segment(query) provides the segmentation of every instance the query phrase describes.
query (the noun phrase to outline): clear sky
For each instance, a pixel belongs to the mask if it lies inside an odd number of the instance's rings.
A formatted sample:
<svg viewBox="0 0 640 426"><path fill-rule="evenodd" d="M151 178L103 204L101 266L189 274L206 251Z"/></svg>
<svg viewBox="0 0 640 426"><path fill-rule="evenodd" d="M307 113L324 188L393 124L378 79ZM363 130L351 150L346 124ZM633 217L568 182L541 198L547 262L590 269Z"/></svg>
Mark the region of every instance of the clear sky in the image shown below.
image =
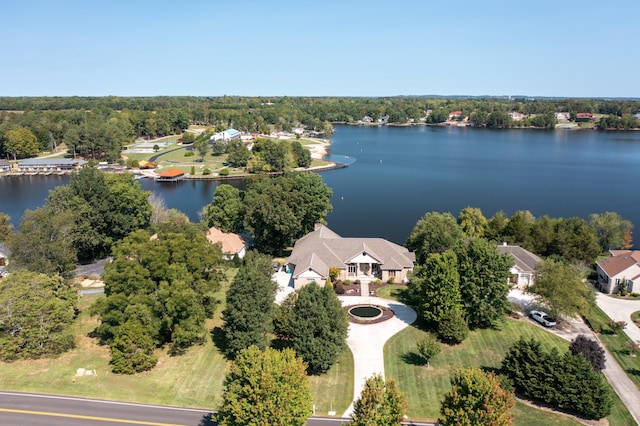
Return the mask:
<svg viewBox="0 0 640 426"><path fill-rule="evenodd" d="M0 8L0 96L153 96L157 95L336 96L445 95L514 95L580 97L640 97L640 0L541 0L519 1L493 0L297 1L271 0L6 0Z"/></svg>

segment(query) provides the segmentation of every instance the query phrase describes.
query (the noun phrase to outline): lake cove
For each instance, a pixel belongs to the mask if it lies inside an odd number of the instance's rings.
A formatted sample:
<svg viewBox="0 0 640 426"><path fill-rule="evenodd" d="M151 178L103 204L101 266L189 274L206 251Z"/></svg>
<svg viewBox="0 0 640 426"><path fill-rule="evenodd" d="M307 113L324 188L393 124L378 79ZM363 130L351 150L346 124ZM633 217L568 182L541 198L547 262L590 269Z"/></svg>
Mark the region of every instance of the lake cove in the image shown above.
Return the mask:
<svg viewBox="0 0 640 426"><path fill-rule="evenodd" d="M436 127L388 127L338 126L332 138L329 159L350 163L348 168L325 172L320 175L334 191L332 202L334 209L327 218L328 227L343 236L382 237L403 245L416 221L429 211L450 212L455 216L466 206L480 207L487 218L503 209L508 216L519 210L529 210L537 217L546 214L553 217L579 216L585 218L591 213L615 211L640 227L640 210L638 201L640 177L640 132L502 130ZM0 177L0 210L12 216L12 223L17 224L25 208L33 209L43 204L49 189L69 181L64 177ZM219 181L185 181L177 183L158 183L143 178L140 182L145 190L155 191L164 198L168 207L184 211L193 222L199 220L198 212L211 201ZM241 186L243 181L233 181L234 186Z"/></svg>

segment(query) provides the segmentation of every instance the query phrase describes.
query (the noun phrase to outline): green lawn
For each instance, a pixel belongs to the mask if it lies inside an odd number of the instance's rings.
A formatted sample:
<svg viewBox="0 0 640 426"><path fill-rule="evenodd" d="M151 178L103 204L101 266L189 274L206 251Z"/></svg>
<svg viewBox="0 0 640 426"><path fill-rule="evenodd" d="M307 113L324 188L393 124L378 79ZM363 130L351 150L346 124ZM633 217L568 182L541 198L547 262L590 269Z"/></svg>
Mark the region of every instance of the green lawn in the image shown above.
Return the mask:
<svg viewBox="0 0 640 426"><path fill-rule="evenodd" d="M498 368L504 355L511 344L522 336L526 338L535 337L547 348L557 347L563 351L568 350L568 342L550 333L523 320L507 319L497 330L478 330L471 332L469 337L461 344L456 346L443 345L443 351L431 361L431 370L415 362L415 342L423 336L425 332L415 327L409 327L391 338L384 347L386 377L394 377L398 380L401 390L408 395L410 418L434 420L439 416L440 402L445 392L449 390L451 372L457 368L468 366L476 366L488 368ZM563 415L546 412L519 403L514 412L518 425L540 424L576 424L573 420ZM633 420L618 398L609 420L611 425L634 425Z"/></svg>

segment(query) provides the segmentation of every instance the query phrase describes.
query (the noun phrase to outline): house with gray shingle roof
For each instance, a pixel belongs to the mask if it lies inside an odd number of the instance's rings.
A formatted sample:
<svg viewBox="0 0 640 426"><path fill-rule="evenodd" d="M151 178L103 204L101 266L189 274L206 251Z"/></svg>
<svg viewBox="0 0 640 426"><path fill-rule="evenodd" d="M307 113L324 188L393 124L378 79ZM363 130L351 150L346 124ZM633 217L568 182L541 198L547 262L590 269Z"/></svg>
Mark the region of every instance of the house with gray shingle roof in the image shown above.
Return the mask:
<svg viewBox="0 0 640 426"><path fill-rule="evenodd" d="M406 282L408 271L412 270L416 255L404 247L381 238L346 238L342 237L323 225L317 224L314 230L297 241L286 263L293 276L294 286L296 290L309 283L324 284L329 276L329 271L331 267L339 268L340 272L338 279L343 280L359 280L363 282L370 282L379 279L383 281Z"/></svg>
<svg viewBox="0 0 640 426"><path fill-rule="evenodd" d="M596 266L598 281L597 285L602 292L609 294L619 292L620 284L626 284L626 290L629 292L637 291L638 286L634 287L634 283L640 283L640 251L636 250L610 250L611 257L597 261Z"/></svg>
<svg viewBox="0 0 640 426"><path fill-rule="evenodd" d="M541 260L538 256L519 246L511 246L504 243L501 245L497 246L498 251L504 254L509 254L515 261L515 263L511 270L512 277L510 278L509 282L519 289L524 289L532 284L534 280L534 273L535 267Z"/></svg>

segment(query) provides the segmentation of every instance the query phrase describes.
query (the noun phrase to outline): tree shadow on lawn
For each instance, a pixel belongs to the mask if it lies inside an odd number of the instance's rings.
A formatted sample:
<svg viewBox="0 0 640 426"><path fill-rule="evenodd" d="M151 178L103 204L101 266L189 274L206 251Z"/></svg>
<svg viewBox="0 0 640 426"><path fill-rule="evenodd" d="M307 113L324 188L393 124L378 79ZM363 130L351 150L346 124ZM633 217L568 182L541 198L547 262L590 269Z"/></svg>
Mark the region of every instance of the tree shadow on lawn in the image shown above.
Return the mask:
<svg viewBox="0 0 640 426"><path fill-rule="evenodd" d="M415 366L424 366L426 363L423 357L417 353L413 351L409 351L401 355L401 359L407 364Z"/></svg>
<svg viewBox="0 0 640 426"><path fill-rule="evenodd" d="M234 358L227 354L228 344L226 337L222 328L218 326L212 329L210 333L212 341L221 354L228 360L232 360Z"/></svg>

